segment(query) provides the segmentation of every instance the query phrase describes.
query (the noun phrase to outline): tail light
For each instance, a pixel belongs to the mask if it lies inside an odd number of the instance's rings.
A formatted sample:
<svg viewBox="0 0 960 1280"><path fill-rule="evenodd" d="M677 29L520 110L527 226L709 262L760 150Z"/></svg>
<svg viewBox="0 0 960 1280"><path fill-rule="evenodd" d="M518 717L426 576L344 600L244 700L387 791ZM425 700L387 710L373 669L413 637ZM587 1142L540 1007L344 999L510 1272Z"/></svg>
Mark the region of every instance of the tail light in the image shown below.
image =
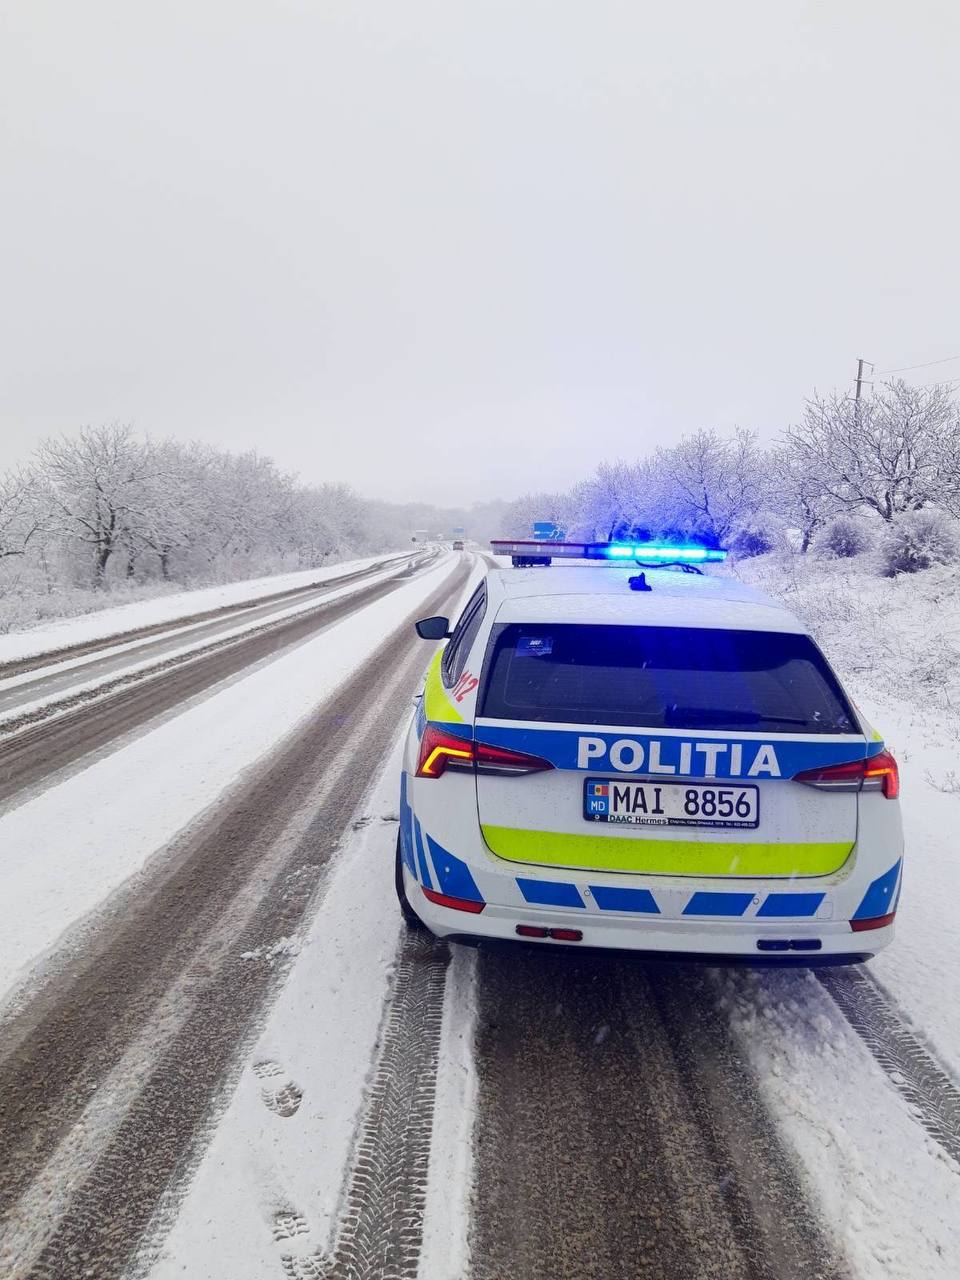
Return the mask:
<svg viewBox="0 0 960 1280"><path fill-rule="evenodd" d="M899 775L896 760L889 751L884 750L870 758L804 771L793 776L793 780L822 790L844 792L881 791L886 798L895 799L899 794Z"/></svg>
<svg viewBox="0 0 960 1280"><path fill-rule="evenodd" d="M893 799L899 797L899 773L896 760L890 752L883 751L865 761L863 790L881 790L886 798Z"/></svg>
<svg viewBox="0 0 960 1280"><path fill-rule="evenodd" d="M427 778L438 778L448 769L473 771L474 763L474 742L443 732L428 724L421 740L416 776Z"/></svg>
<svg viewBox="0 0 960 1280"><path fill-rule="evenodd" d="M462 899L429 889L425 886L420 886L424 895L431 903L450 909L462 911L473 914L483 913L485 903L470 899Z"/></svg>
<svg viewBox="0 0 960 1280"><path fill-rule="evenodd" d="M439 778L447 769L488 774L519 775L537 772L554 768L550 762L539 757L480 742L464 739L428 724L421 741L416 776L424 778Z"/></svg>
<svg viewBox="0 0 960 1280"><path fill-rule="evenodd" d="M858 932L874 930L887 927L894 921L896 912L892 912L882 916L857 919L851 919L850 926L852 931Z"/></svg>

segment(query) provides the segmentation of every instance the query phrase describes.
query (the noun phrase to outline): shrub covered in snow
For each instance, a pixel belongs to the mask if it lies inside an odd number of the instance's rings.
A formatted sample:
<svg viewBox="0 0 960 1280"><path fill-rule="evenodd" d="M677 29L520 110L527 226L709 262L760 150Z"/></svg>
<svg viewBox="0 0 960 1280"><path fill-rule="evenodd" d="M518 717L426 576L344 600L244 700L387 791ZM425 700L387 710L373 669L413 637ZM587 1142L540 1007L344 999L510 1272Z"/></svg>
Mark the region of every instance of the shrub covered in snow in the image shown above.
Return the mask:
<svg viewBox="0 0 960 1280"><path fill-rule="evenodd" d="M904 573L911 573L930 568L933 564L947 564L960 558L960 530L956 521L939 511L925 509L906 513L891 525L884 537L880 548L883 573L889 577Z"/></svg>
<svg viewBox="0 0 960 1280"><path fill-rule="evenodd" d="M850 558L864 553L872 548L874 541L871 531L864 520L848 515L839 515L827 524L815 541L816 549L820 554L829 558Z"/></svg>
<svg viewBox="0 0 960 1280"><path fill-rule="evenodd" d="M726 545L736 558L743 559L764 555L772 551L782 549L786 544L786 538L781 522L774 518L765 516L761 513L756 518L741 525Z"/></svg>

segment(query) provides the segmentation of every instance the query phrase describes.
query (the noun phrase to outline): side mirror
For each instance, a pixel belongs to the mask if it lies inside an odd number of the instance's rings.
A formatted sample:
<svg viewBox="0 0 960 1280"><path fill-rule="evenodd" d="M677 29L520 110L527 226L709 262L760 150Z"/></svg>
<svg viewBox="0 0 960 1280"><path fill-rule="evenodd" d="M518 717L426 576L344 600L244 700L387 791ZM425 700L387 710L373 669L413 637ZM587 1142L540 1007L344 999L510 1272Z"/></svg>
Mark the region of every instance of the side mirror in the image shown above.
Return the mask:
<svg viewBox="0 0 960 1280"><path fill-rule="evenodd" d="M429 640L440 640L450 637L449 619L444 616L433 616L416 622L415 627L418 637Z"/></svg>

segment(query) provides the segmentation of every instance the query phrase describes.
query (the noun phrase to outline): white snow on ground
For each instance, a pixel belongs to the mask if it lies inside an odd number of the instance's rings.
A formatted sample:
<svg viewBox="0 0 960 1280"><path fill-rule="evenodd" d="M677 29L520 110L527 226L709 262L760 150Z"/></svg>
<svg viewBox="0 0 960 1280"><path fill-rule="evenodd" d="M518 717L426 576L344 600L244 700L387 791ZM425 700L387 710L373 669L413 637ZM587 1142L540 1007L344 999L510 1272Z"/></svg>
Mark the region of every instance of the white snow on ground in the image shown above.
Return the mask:
<svg viewBox="0 0 960 1280"><path fill-rule="evenodd" d="M27 630L0 636L0 663L7 663L69 646L107 638L147 626L175 622L181 618L227 606L243 604L278 592L292 590L328 580L391 558L404 558L410 553L397 551L329 566L231 583L219 586L178 592L119 606L106 608L85 615L68 617Z"/></svg>
<svg viewBox="0 0 960 1280"><path fill-rule="evenodd" d="M447 555L439 565L261 669L189 709L0 818L0 996L56 943L62 932L94 908L209 805L245 769L253 765L376 650L384 635L446 579L458 561Z"/></svg>
<svg viewBox="0 0 960 1280"><path fill-rule="evenodd" d="M812 1181L822 1216L843 1245L858 1280L955 1280L960 1252L960 1216L957 1212L960 1170L924 1132L906 1103L847 1024L831 999L813 975L782 971L717 970L715 976L722 998L772 1111L801 1158L807 1178Z"/></svg>
<svg viewBox="0 0 960 1280"><path fill-rule="evenodd" d="M477 951L466 947L453 947L446 983L433 1132L430 1154L428 1191L418 1280L462 1280L469 1272L468 1224L473 1181L472 1133L479 1085L473 1057L476 1017Z"/></svg>
<svg viewBox="0 0 960 1280"><path fill-rule="evenodd" d="M244 620L244 615L239 615L236 625L218 634L213 642L208 635L194 641L191 635L198 624L175 630L172 635L181 635L183 642L163 653L137 661L137 650L157 637L110 647L110 654L130 653L130 664L88 680L83 679L84 667L97 659L101 654L82 657L40 668L0 680L0 690L8 690L37 679L49 673L73 670L77 672L77 683L49 695L19 704L5 712L0 712L0 731L7 720L15 721L43 707L73 699L82 694L90 694L102 686L110 686L119 679L150 672L194 651L201 651L212 643L223 644L248 632L315 609L318 603L316 598L284 606L278 601L276 612L264 617ZM403 564L384 567L382 571L341 587L332 587L323 598L324 604L343 599L376 583L385 581L403 570Z"/></svg>
<svg viewBox="0 0 960 1280"><path fill-rule="evenodd" d="M896 943L869 965L872 976L890 992L914 1029L926 1037L954 1076L960 1081L960 935L957 906L960 901L960 759L960 571L944 567L891 579L876 577L868 559L844 562L768 557L739 566L740 575L783 599L809 625L855 700L894 752L900 765L906 850L904 887L898 912Z"/></svg>

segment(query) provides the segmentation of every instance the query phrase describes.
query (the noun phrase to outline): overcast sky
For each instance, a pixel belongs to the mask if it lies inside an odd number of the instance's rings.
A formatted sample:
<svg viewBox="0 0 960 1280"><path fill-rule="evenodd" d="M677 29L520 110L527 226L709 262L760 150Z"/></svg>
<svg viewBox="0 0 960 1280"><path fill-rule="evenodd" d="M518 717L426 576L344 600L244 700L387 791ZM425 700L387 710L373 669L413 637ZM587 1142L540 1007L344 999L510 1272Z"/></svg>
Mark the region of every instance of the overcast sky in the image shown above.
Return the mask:
<svg viewBox="0 0 960 1280"><path fill-rule="evenodd" d="M860 354L886 369L960 354L960 6L953 0L726 0L473 0L162 0L0 0L0 465L22 459L42 436L88 423L129 420L145 431L265 451L309 480L346 479L371 496L457 502L567 486L605 458L632 457L698 426L753 426L768 438L798 413L806 393L850 384ZM904 376L960 379L960 360Z"/></svg>

